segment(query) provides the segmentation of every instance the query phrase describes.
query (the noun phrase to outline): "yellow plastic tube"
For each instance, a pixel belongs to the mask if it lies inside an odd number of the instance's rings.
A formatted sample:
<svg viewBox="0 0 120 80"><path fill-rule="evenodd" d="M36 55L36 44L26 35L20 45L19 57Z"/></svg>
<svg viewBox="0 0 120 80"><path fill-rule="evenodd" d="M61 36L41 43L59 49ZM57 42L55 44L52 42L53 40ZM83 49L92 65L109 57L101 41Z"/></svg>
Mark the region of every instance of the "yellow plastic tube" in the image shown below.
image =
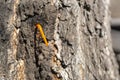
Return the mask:
<svg viewBox="0 0 120 80"><path fill-rule="evenodd" d="M41 36L43 39L46 45L47 46L48 46L48 42L45 35L41 25L40 24L36 24L37 29L40 31Z"/></svg>

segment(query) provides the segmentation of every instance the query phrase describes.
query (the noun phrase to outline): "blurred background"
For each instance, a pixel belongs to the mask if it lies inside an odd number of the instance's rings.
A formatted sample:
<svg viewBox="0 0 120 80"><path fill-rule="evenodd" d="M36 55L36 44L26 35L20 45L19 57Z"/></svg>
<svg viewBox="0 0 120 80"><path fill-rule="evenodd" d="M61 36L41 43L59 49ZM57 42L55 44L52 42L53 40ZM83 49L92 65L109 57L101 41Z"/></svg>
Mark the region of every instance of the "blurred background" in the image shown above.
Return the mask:
<svg viewBox="0 0 120 80"><path fill-rule="evenodd" d="M112 38L114 53L115 51L117 61L119 65L119 74L120 72L120 0L111 0L110 11L111 9L111 30Z"/></svg>

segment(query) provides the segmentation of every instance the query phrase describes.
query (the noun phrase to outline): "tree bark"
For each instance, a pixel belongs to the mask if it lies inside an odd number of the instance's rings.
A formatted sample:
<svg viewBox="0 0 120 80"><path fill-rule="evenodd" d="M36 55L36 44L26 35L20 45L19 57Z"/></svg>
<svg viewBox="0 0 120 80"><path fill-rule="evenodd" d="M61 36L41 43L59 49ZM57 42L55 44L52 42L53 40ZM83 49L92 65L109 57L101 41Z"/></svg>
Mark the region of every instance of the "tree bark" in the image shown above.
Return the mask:
<svg viewBox="0 0 120 80"><path fill-rule="evenodd" d="M112 47L109 20L110 20L109 9L109 0L0 0L0 38L0 80L119 80L118 67ZM48 41L49 45L47 47L41 37L36 37L39 32L35 27L35 23L40 23L42 26Z"/></svg>

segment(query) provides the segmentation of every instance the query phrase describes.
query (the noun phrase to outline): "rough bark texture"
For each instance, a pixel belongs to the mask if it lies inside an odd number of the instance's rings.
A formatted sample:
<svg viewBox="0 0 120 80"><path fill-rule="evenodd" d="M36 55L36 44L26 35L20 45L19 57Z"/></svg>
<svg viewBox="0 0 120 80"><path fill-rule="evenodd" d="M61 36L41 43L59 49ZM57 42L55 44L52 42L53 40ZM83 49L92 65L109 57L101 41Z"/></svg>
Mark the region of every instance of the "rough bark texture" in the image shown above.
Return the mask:
<svg viewBox="0 0 120 80"><path fill-rule="evenodd" d="M0 80L119 80L118 68L112 48L111 41L109 21L110 16L109 15L109 10L108 8L109 4L109 0L0 0L0 38ZM36 36L38 32L34 25L39 22L43 27L49 43L49 47L45 46L45 45L42 39Z"/></svg>

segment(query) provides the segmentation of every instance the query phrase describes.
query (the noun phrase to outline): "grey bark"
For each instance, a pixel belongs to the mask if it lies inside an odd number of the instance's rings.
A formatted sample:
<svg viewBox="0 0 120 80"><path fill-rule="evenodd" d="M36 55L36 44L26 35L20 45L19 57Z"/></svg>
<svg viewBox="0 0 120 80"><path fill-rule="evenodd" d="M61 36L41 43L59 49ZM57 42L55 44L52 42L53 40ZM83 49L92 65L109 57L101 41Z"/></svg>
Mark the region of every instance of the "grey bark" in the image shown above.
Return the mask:
<svg viewBox="0 0 120 80"><path fill-rule="evenodd" d="M0 0L0 38L0 79L3 80L119 80L118 67L116 62L114 53L112 49L111 40L109 20L110 19L109 12L109 0ZM34 25L39 22L43 27L45 33L50 46L46 46L41 38L35 37L38 32Z"/></svg>

